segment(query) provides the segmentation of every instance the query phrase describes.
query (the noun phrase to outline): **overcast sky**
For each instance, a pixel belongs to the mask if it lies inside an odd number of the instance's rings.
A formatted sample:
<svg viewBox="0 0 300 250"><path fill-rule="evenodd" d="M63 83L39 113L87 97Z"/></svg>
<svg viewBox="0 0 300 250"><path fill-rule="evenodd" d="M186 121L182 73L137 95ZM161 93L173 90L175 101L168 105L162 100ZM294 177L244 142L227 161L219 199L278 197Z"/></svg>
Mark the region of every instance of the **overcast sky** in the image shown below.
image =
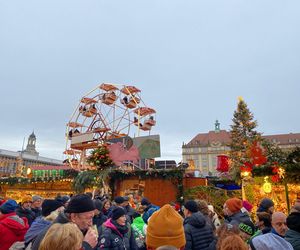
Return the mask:
<svg viewBox="0 0 300 250"><path fill-rule="evenodd" d="M143 101L157 111L157 126L153 129L152 134L160 134L162 158L180 160L182 142L189 142L197 133L204 133L214 129L214 120L219 119L222 129L229 130L234 111L237 105L237 97L242 95L258 122L257 130L265 134L292 133L300 132L300 118L298 110L300 106L300 1L254 0L250 1L240 0L188 0L115 1L93 0L10 1L0 0L0 71L1 97L0 148L16 151L22 148L23 137L28 137L33 129L37 137L37 149L42 156L63 159L62 151L65 147L64 133L68 122L81 97L102 82L133 85L141 89Z"/></svg>

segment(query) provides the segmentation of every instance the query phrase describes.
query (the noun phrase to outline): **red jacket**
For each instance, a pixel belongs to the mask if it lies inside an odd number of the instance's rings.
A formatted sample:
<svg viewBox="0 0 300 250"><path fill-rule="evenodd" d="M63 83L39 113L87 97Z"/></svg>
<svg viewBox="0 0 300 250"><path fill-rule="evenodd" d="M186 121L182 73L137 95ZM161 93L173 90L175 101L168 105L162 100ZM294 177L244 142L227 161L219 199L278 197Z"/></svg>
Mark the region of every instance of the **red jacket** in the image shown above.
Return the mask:
<svg viewBox="0 0 300 250"><path fill-rule="evenodd" d="M1 214L0 217L0 250L8 250L13 243L17 241L24 241L24 237L29 227L28 222L26 218L21 218L14 212L7 214Z"/></svg>

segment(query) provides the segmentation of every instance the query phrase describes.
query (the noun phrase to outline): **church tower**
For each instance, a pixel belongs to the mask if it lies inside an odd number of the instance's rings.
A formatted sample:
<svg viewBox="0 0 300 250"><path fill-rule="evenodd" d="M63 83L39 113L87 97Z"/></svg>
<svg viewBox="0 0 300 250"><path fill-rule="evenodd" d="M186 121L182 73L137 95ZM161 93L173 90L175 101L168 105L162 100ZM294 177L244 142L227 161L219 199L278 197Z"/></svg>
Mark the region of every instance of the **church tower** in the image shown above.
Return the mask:
<svg viewBox="0 0 300 250"><path fill-rule="evenodd" d="M32 134L29 136L28 141L26 148L23 152L34 155L38 155L39 154L36 150L36 137L33 131Z"/></svg>

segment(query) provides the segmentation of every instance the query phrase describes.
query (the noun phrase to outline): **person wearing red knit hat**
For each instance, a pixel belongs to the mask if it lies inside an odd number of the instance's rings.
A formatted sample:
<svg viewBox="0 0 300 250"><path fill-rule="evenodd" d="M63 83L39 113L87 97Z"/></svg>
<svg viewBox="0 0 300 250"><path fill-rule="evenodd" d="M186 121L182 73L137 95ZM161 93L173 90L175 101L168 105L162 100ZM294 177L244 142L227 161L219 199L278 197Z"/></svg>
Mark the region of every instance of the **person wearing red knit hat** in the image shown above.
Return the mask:
<svg viewBox="0 0 300 250"><path fill-rule="evenodd" d="M243 203L241 199L235 198L230 198L224 203L223 210L225 218L225 222L232 225L238 225L242 222L246 222L251 221L250 217L249 217L248 213L244 212L241 210L243 207Z"/></svg>

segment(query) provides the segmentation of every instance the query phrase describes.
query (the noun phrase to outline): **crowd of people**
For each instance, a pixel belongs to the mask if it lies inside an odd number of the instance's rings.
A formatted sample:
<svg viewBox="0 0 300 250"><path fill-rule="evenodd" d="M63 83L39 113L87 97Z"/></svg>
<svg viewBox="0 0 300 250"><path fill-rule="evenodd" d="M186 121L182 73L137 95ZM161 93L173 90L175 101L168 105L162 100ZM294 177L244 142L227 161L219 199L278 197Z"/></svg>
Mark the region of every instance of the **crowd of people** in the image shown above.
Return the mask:
<svg viewBox="0 0 300 250"><path fill-rule="evenodd" d="M289 215L274 210L274 204L271 199L265 198L259 203L257 211L254 212L255 218L251 218L251 211L252 207L250 203L237 198L230 198L223 205L223 216L221 220L212 207L202 200L188 200L182 205L172 202L161 207L151 203L145 196L138 201L129 196L119 196L111 200L106 196L94 198L91 193L71 196L59 196L54 199L44 199L39 196L24 196L19 205L14 199L0 200L0 250L24 249L29 250L106 250L110 249L115 250L184 250L232 250L237 249L245 250L249 249L256 250L300 250L300 199L296 200Z"/></svg>

